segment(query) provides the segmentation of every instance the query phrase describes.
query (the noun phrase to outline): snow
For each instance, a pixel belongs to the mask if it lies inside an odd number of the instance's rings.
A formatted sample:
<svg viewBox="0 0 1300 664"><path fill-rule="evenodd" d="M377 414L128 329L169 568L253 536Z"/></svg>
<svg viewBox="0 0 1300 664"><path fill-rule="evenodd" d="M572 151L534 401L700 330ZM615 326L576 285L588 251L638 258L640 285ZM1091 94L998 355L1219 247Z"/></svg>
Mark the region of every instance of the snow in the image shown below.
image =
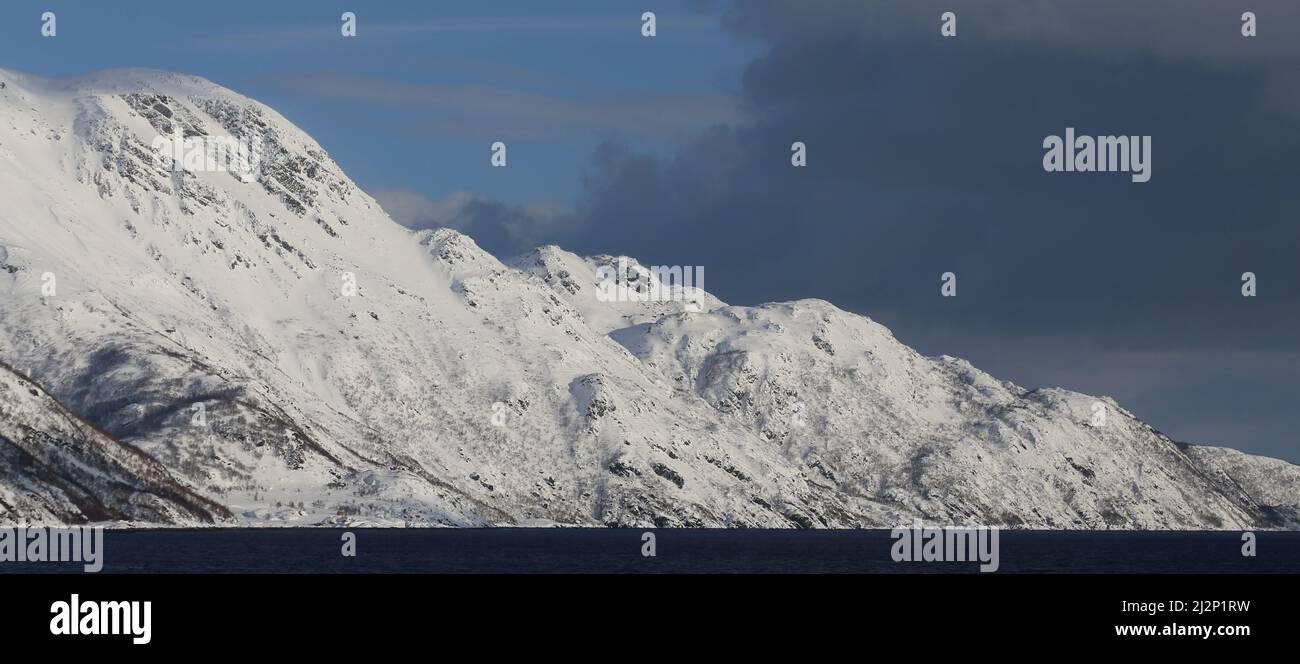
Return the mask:
<svg viewBox="0 0 1300 664"><path fill-rule="evenodd" d="M817 299L738 308L705 293L702 313L679 302L603 302L596 296L599 271L621 257L581 257L550 245L503 263L456 230L410 231L390 221L376 201L352 183L322 147L274 110L200 78L146 70L113 71L73 80L48 81L0 69L0 352L1 359L60 401L27 402L14 390L0 391L0 434L8 447L58 446L92 476L120 476L134 494L154 497L151 509L122 509L117 521L177 524L455 526L591 525L761 527L891 527L918 517L933 522L1043 528L1262 528L1300 525L1300 469L1279 460L1175 443L1108 400L1059 389L1028 390L995 378L956 358L920 356L877 323ZM155 136L169 136L175 122L189 135L265 141L262 179L250 183L224 172L172 172L149 151ZM77 516L55 482L7 469L0 486L0 521L67 521ZM94 451L134 448L156 459L147 472L120 469ZM103 429L92 446L59 419L80 418ZM123 488L94 484L99 501L130 502ZM57 278L57 295L42 296L46 272ZM1106 409L1104 426L1091 422L1098 402ZM23 490L47 497L16 505ZM353 297L342 291L349 274L359 288ZM173 498L157 498L160 485L174 486Z"/></svg>
<svg viewBox="0 0 1300 664"><path fill-rule="evenodd" d="M33 525L105 522L145 522L218 524L230 517L224 508L181 485L160 464L132 447L119 443L66 410L58 401L9 367L0 365L0 486L0 506L5 510L5 524Z"/></svg>

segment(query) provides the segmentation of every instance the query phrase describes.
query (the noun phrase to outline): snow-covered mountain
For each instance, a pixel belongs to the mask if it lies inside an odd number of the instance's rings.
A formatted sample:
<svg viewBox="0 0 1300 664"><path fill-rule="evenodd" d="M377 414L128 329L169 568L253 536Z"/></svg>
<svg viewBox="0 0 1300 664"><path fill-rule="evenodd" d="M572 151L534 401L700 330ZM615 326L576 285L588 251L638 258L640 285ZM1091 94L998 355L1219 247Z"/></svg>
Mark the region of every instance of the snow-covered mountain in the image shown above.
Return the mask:
<svg viewBox="0 0 1300 664"><path fill-rule="evenodd" d="M0 70L0 359L13 368L0 371L0 524L96 520L177 524L580 525L776 527L891 527L917 516L931 522L1045 528L1248 528L1300 526L1300 468L1282 461L1173 442L1112 402L1060 389L1026 390L950 357L922 357L871 320L815 299L740 308L703 295L704 312L677 302L606 302L596 296L600 270L619 263L615 256L583 258L551 246L503 263L454 230L412 232L392 222L372 197L355 186L315 141L270 108L198 78L145 70L112 71L77 80L51 81ZM186 137L260 145L258 178L192 167L177 173L153 143L180 132Z"/></svg>

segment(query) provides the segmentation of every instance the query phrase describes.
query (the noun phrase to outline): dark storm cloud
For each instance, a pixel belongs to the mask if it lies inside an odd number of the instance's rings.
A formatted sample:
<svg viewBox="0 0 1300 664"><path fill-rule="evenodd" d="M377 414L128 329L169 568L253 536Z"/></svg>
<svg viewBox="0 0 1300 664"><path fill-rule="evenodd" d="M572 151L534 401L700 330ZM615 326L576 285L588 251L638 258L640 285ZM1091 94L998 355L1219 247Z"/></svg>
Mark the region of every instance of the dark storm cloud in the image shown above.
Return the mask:
<svg viewBox="0 0 1300 664"><path fill-rule="evenodd" d="M741 302L813 294L862 311L895 311L906 319L961 319L973 325L1101 334L1125 344L1295 344L1297 223L1294 161L1300 149L1296 111L1277 104L1267 63L1218 65L1139 52L1121 58L1009 39L939 38L937 10L928 30L896 17L887 31L862 3L816 3L813 10L788 3L740 3L730 17L736 27L772 39L772 50L749 67L742 90L759 121L742 127L714 129L667 161L605 147L599 155L586 213L593 226L581 249L641 252L644 259L710 264L712 287ZM1152 135L1152 181L1138 184L1122 174L1048 174L1041 169L1042 139L1071 125L1082 134ZM1238 277L1253 270L1269 288L1268 297L1242 303ZM938 274L957 272L960 296L953 302L938 299ZM789 164L790 143L806 142L810 166L797 170ZM837 5L845 10L838 21L829 12ZM1242 329L1242 314L1257 323ZM1220 38L1242 40L1233 29Z"/></svg>
<svg viewBox="0 0 1300 664"><path fill-rule="evenodd" d="M581 252L628 252L649 263L706 265L711 292L738 304L816 296L877 318L926 352L965 355L977 365L1032 385L1054 383L1115 395L1168 419L1156 423L1184 438L1240 435L1221 441L1296 459L1298 416L1277 408L1233 425L1244 412L1213 391L1213 381L1252 361L1223 359L1258 353L1273 367L1299 367L1300 248L1300 111L1295 90L1300 12L1291 4L1254 2L1261 35L1249 41L1239 35L1241 9L1230 3L1040 3L738 2L726 15L731 30L771 46L743 75L746 123L711 128L670 157L651 156L610 144L598 150L574 232L555 239ZM1124 173L1045 173L1042 140L1068 127L1087 135L1151 135L1152 180L1136 184ZM1233 375L1223 383L1236 403L1250 394L1295 393L1300 377L1278 371ZM957 4L959 37L939 37L939 14ZM1165 380L1135 381L1125 365L1135 357ZM1240 275L1248 270L1259 275L1259 298L1240 297ZM790 167L790 144L798 140L808 145L808 168ZM958 298L939 297L940 273L958 274ZM1182 397L1175 409L1165 403L1177 386Z"/></svg>

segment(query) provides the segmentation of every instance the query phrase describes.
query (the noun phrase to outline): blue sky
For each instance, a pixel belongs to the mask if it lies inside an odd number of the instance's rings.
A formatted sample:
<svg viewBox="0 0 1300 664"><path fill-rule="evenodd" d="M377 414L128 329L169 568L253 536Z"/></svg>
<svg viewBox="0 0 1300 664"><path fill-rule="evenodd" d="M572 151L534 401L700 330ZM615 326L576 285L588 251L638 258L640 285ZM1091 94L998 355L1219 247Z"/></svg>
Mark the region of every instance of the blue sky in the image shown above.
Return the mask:
<svg viewBox="0 0 1300 664"><path fill-rule="evenodd" d="M0 67L49 75L74 75L111 67L152 67L202 76L271 105L308 132L398 221L410 226L454 225L500 256L552 241L580 253L628 253L649 264L707 266L709 290L738 305L816 296L878 320L925 354L950 354L1027 387L1059 386L1109 397L1176 439L1238 448L1300 461L1300 259L1300 199L1295 195L1300 138L1300 4L1290 0L1154 0L906 2L754 0L511 2L18 2L0 8ZM1043 173L1041 140L1068 127L1087 133L1154 136L1153 178L1143 185L1107 175ZM497 139L510 145L510 167L490 169L487 147ZM39 15L48 8L59 13L59 38L39 38ZM939 37L939 15L958 4L959 37ZM809 146L809 167L791 169L788 148L797 139ZM1242 39L1239 15L1248 9L1259 14L1258 38ZM358 14L358 38L344 40L337 29L344 10ZM1239 277L1246 270L1259 275L1259 297L1241 298ZM959 297L939 297L939 274L958 273ZM658 37L640 36L640 14L657 12Z"/></svg>
<svg viewBox="0 0 1300 664"><path fill-rule="evenodd" d="M0 66L45 75L75 75L111 67L148 67L199 75L271 105L318 139L362 187L406 187L436 199L459 190L517 203L567 203L579 192L581 170L599 139L617 139L651 149L682 131L730 116L741 72L759 45L724 34L714 10L683 2L654 2L660 34L651 40L640 37L640 4L627 2L409 1L381 2L26 2L6 2L0 27ZM495 170L488 167L488 145L499 136L508 143L515 168ZM347 10L358 14L358 37L345 40L339 33L340 15ZM58 38L40 38L40 14L48 9L58 15Z"/></svg>

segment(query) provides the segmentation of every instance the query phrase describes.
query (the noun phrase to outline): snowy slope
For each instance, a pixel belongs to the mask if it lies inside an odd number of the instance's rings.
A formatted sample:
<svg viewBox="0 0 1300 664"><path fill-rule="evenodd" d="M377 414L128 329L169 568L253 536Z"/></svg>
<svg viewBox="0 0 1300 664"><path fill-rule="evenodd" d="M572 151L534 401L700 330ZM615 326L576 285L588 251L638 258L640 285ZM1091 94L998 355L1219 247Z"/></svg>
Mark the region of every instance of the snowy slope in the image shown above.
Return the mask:
<svg viewBox="0 0 1300 664"><path fill-rule="evenodd" d="M50 396L7 367L0 364L0 508L6 516L5 524L50 525L111 521L169 523L184 525L217 525L230 522L232 517L223 507L199 495L179 481L158 462L130 446L124 445L76 417Z"/></svg>
<svg viewBox="0 0 1300 664"><path fill-rule="evenodd" d="M71 81L47 81L0 71L0 357L120 443L138 448L245 524L511 525L532 524L789 527L891 526L915 516L950 522L1049 528L1228 528L1297 526L1300 468L1275 460L1176 444L1110 402L1062 390L1027 390L985 375L959 359L921 357L874 322L817 300L734 308L705 293L705 312L694 312L679 302L602 302L595 296L599 270L618 257L583 258L549 246L504 264L454 230L411 232L391 222L374 200L354 185L320 146L273 110L202 79L146 70L111 71ZM254 140L264 147L258 180L194 168L176 174L149 146L177 128L188 136ZM0 522L45 515L9 506ZM1102 426L1091 421L1100 401L1107 415Z"/></svg>

